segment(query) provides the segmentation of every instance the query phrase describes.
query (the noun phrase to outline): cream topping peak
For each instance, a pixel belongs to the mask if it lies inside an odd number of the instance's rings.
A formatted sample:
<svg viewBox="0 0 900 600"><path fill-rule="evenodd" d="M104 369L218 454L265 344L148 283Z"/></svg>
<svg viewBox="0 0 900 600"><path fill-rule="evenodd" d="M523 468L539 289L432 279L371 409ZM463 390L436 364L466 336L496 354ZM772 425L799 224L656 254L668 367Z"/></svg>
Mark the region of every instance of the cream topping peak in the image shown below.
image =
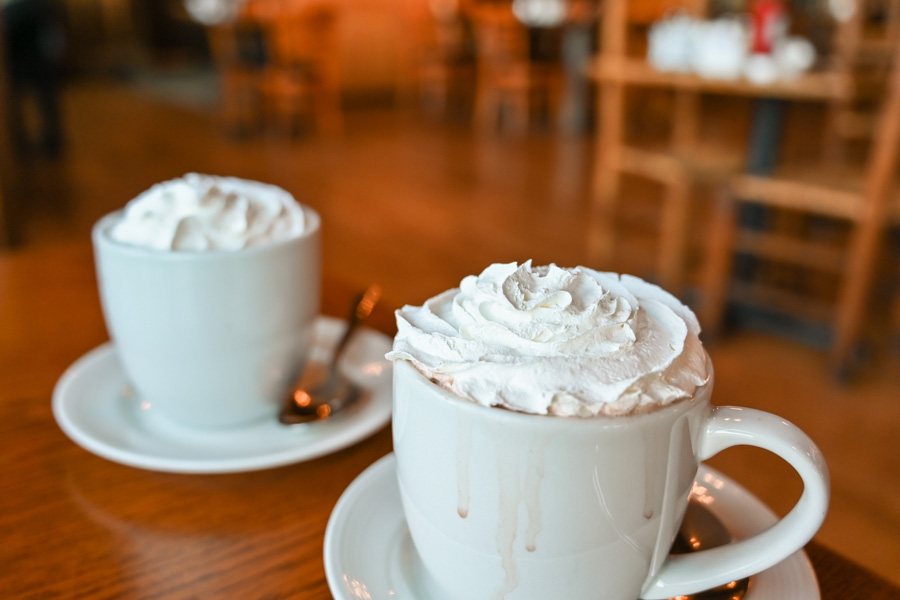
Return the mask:
<svg viewBox="0 0 900 600"><path fill-rule="evenodd" d="M464 278L459 287L433 297L421 306L406 306L397 312L398 333L388 359L411 361L419 371L452 392L481 404L501 406L524 412L570 416L622 414L692 396L710 377L707 355L699 340L699 326L693 313L669 293L638 278L584 268L533 267L531 262L491 265L479 275Z"/></svg>

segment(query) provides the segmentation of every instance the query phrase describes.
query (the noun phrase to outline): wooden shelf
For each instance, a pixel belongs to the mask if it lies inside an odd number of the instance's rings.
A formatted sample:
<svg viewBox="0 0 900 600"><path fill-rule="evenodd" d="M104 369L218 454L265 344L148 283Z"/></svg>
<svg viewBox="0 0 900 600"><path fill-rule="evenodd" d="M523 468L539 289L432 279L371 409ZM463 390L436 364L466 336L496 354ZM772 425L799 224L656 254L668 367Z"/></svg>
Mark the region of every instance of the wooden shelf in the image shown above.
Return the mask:
<svg viewBox="0 0 900 600"><path fill-rule="evenodd" d="M852 94L851 82L840 73L824 71L806 73L793 78L780 79L768 84L755 84L743 78L731 80L705 78L694 74L657 71L643 59L596 56L586 67L587 76L600 83L608 82L647 87L659 87L717 94L802 100L826 100L850 98Z"/></svg>

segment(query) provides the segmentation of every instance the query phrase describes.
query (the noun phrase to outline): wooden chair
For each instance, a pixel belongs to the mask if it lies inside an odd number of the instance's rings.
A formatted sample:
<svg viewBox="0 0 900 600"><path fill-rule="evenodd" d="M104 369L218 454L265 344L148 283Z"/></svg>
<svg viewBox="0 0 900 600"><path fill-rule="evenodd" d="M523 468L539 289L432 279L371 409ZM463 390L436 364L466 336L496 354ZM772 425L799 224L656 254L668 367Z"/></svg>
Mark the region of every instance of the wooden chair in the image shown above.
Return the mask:
<svg viewBox="0 0 900 600"><path fill-rule="evenodd" d="M265 115L281 131L292 133L296 131L302 118L312 116L319 132L328 134L341 132L343 125L341 105L339 62L337 31L338 15L336 6L328 4L314 4L294 8L286 6L273 14L264 26L268 58L262 84Z"/></svg>
<svg viewBox="0 0 900 600"><path fill-rule="evenodd" d="M466 11L474 31L476 59L476 84L474 118L477 127L483 131L495 131L499 125L517 132L525 132L530 125L532 108L540 103L547 108L547 115L555 115L559 104L563 73L561 64L539 63L531 60L528 28L515 17L510 4L500 3L477 3L469 6Z"/></svg>
<svg viewBox="0 0 900 600"><path fill-rule="evenodd" d="M626 130L627 113L626 90L653 81L659 74L646 66L642 55L638 63L641 68L634 71L634 46L642 48L648 25L676 7L700 18L707 14L707 0L633 0L605 0L601 20L601 46L599 58L608 73L630 71L637 74L628 81L617 75L609 77L595 76L598 82L597 156L594 171L592 212L588 240L588 252L592 262L602 268L611 268L617 244L617 209L621 200L622 175L632 175L662 183L664 190L656 271L661 284L673 293L679 293L684 283L688 248L688 227L693 196L698 185L716 185L743 166L741 152L701 144L699 140L700 108L700 92L687 85L671 87L672 106L668 139L657 145L639 144L629 139ZM681 76L687 80L697 76Z"/></svg>
<svg viewBox="0 0 900 600"><path fill-rule="evenodd" d="M855 142L871 140L877 118L879 99L883 96L890 69L892 54L896 41L900 39L900 4L894 0L857 0L855 9L843 22L839 22L832 37L831 68L844 76L852 87L853 94L832 103L827 124L826 150L832 158L837 160L846 158L849 145Z"/></svg>
<svg viewBox="0 0 900 600"><path fill-rule="evenodd" d="M719 201L710 228L712 233L700 315L705 331L713 335L719 332L728 295L809 316L821 313L833 323L834 337L830 359L837 374L848 374L855 345L860 337L864 311L876 271L879 246L886 228L900 223L900 195L895 184L898 149L900 145L900 46L899 42L895 48L888 93L884 97L874 138L864 167L858 171L827 165L812 169L783 169L772 176L741 175L732 179ZM826 306L818 310L816 298L797 297L795 291L769 287L757 280L747 283L733 282L731 271L735 252L750 255L771 263L795 265L811 273L830 272L838 277L835 306ZM802 238L788 237L765 227L750 229L737 218L738 205L763 205L773 217L768 222L777 221L778 215L807 216L807 235ZM849 232L845 246L838 245L840 235L813 235L823 220L827 223L844 223Z"/></svg>
<svg viewBox="0 0 900 600"><path fill-rule="evenodd" d="M219 75L222 99L222 119L226 127L233 132L244 134L257 129L262 125L262 105L261 88L264 58L262 54L260 30L257 23L247 18L240 18L235 21L207 27L207 36L212 58Z"/></svg>
<svg viewBox="0 0 900 600"><path fill-rule="evenodd" d="M470 50L461 8L457 0L429 0L427 14L423 16L424 23L417 29L423 34L417 47L416 68L416 76L420 98L423 106L437 114L442 114L452 107L461 106L470 95L474 86L474 58Z"/></svg>

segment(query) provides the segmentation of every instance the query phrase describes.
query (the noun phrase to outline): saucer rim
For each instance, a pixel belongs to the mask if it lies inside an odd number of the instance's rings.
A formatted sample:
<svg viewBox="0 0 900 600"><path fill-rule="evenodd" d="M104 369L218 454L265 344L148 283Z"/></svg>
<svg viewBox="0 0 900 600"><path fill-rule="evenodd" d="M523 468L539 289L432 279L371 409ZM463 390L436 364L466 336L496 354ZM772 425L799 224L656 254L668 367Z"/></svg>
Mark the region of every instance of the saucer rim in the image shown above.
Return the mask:
<svg viewBox="0 0 900 600"><path fill-rule="evenodd" d="M340 419L316 423L316 427L335 429L331 435L270 453L245 457L207 458L183 458L158 456L132 449L125 449L97 439L71 412L79 402L114 402L114 398L76 398L72 387L96 369L113 369L121 374L121 364L116 355L116 347L114 341L108 341L79 356L61 375L54 388L51 402L54 419L65 435L77 445L95 455L119 464L153 471L186 474L214 474L247 472L279 467L315 459L348 447L374 434L390 421L392 404L391 375L389 369L377 377L384 383L371 389L372 395L369 404L356 413ZM390 349L391 341L384 333L365 327L359 331L369 338L369 343L382 344L386 353ZM347 322L343 319L320 315L316 323L324 322L326 327L333 327ZM279 440L297 433L289 426L274 430L285 434ZM129 428L127 419L121 423ZM180 427L180 431L190 431L185 427ZM260 425L256 423L242 430ZM112 361L113 365L102 364Z"/></svg>
<svg viewBox="0 0 900 600"><path fill-rule="evenodd" d="M394 453L390 452L372 463L353 480L344 491L335 505L327 523L323 548L323 555L326 578L330 591L336 600L353 600L342 587L341 566L345 562L337 541L341 536L340 528L344 527L354 507L361 502L368 504L366 498L384 478L396 476L396 459ZM821 600L821 593L814 569L805 550L801 549L779 563L760 573L754 575L744 600L776 600L778 591L775 586L787 576L798 576L800 589L791 591L802 593L794 600ZM743 486L714 468L701 463L694 481L708 481L712 478L722 483L720 489L712 489L708 495L718 496L728 502L728 495L739 497L745 508L757 513L756 520L773 522L778 518L764 503ZM383 556L388 569L394 550L390 543L391 536L387 536L381 552L367 552L367 556ZM382 510L400 511L401 530L405 528L405 519L402 515L398 492L397 504ZM422 600L415 597L405 598L397 595L397 600ZM372 600L381 600L373 596ZM732 497L731 502L738 502ZM728 494L721 489L729 490Z"/></svg>

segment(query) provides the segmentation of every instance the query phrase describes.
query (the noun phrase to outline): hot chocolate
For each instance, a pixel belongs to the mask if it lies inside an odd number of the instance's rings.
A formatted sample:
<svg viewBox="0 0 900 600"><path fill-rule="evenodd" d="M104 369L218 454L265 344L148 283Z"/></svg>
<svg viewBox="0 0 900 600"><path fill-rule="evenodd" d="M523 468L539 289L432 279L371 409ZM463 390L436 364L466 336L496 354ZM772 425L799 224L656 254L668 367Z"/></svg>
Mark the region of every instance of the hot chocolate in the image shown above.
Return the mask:
<svg viewBox="0 0 900 600"><path fill-rule="evenodd" d="M99 289L106 323L123 367L140 400L142 414L158 415L183 426L208 429L240 427L255 421L273 420L293 379L308 357L319 307L320 273L320 219L312 208L299 205L289 193L271 185L237 179L193 174L155 186L128 204L127 209L104 216L93 228L92 237L95 251Z"/></svg>
<svg viewBox="0 0 900 600"><path fill-rule="evenodd" d="M698 337L699 327L692 311L659 288L634 277L599 272L586 268L534 267L528 262L493 265L419 307L407 306L397 312L399 331L393 348L393 441L403 513L422 569L416 597L452 600L544 600L548 598L663 599L691 594L767 569L804 546L821 524L828 501L828 475L820 452L806 435L780 417L745 407L712 406L712 367ZM755 445L788 460L803 480L804 492L791 513L765 532L718 549L670 559L669 549L683 517L700 462L730 446Z"/></svg>

